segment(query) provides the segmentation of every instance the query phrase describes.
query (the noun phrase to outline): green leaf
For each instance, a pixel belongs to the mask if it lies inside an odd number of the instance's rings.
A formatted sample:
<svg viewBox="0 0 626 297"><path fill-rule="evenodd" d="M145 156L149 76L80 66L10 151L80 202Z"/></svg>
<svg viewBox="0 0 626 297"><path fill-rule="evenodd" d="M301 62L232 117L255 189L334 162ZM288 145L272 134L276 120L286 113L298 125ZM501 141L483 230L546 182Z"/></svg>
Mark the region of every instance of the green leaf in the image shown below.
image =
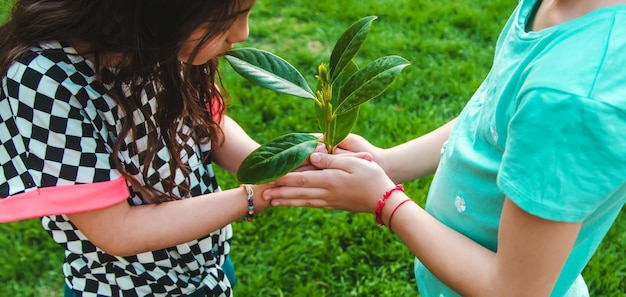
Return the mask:
<svg viewBox="0 0 626 297"><path fill-rule="evenodd" d="M347 112L356 107L376 97L386 90L390 84L394 81L404 68L410 64L407 60L399 56L388 56L377 59L362 69L358 71L348 79L340 91L340 106L337 107L337 113L339 114Z"/></svg>
<svg viewBox="0 0 626 297"><path fill-rule="evenodd" d="M276 138L262 145L245 158L241 164L237 172L237 178L240 182L250 184L260 184L272 181L292 171L305 161L316 148L320 140L316 137L307 133L291 133Z"/></svg>
<svg viewBox="0 0 626 297"><path fill-rule="evenodd" d="M339 38L332 51L329 65L330 69L330 80L332 84L346 66L354 57L360 49L370 31L371 23L378 17L374 16L369 16L359 20L349 27Z"/></svg>
<svg viewBox="0 0 626 297"><path fill-rule="evenodd" d="M352 60L345 66L343 71L337 78L333 86L333 106L338 106L342 103L345 98L340 98L340 92L344 85L343 81L346 81L356 73L359 69L358 65Z"/></svg>
<svg viewBox="0 0 626 297"><path fill-rule="evenodd" d="M308 85L306 81L299 71L285 60L272 53L254 48L242 48L229 51L225 56L226 59L235 71L248 80L256 84L276 92L282 93L304 98L314 99L315 97L313 92Z"/></svg>

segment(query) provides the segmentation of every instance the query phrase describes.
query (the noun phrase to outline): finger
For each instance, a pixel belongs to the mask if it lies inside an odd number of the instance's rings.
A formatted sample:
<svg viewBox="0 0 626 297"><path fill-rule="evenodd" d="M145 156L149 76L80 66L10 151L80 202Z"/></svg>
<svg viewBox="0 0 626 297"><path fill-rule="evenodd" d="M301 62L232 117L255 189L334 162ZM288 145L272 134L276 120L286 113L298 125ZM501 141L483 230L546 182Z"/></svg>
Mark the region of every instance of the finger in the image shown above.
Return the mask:
<svg viewBox="0 0 626 297"><path fill-rule="evenodd" d="M334 154L338 155L345 154L355 153L354 152L343 148L337 147L336 146L334 153Z"/></svg>
<svg viewBox="0 0 626 297"><path fill-rule="evenodd" d="M366 139L359 135L350 133L344 140L339 143L338 147L348 150L353 151L365 151L369 148L368 147L370 144Z"/></svg>
<svg viewBox="0 0 626 297"><path fill-rule="evenodd" d="M293 170L293 172L301 172L311 170L319 170L318 168L314 166L309 163L301 165L300 166Z"/></svg>
<svg viewBox="0 0 626 297"><path fill-rule="evenodd" d="M366 152L348 152L350 153L345 153L337 156L346 157L354 157L366 160L371 162L372 160L373 162L373 157L370 153Z"/></svg>
<svg viewBox="0 0 626 297"><path fill-rule="evenodd" d="M352 172L355 166L359 166L359 162L363 162L364 160L360 158L347 158L340 155L332 155L328 154L312 153L309 159L312 165L318 168L323 169L337 169L348 172Z"/></svg>
<svg viewBox="0 0 626 297"><path fill-rule="evenodd" d="M320 170L315 166L312 170L292 172L272 182L273 186L286 187L294 187L315 188L326 189L329 187L334 186L336 181L341 179L341 176L346 174L344 171L332 169Z"/></svg>
<svg viewBox="0 0 626 297"><path fill-rule="evenodd" d="M356 157L372 162L374 159L373 155L370 153L366 152L356 153Z"/></svg>
<svg viewBox="0 0 626 297"><path fill-rule="evenodd" d="M328 153L328 152L324 143L320 141L317 146L314 152L324 153Z"/></svg>
<svg viewBox="0 0 626 297"><path fill-rule="evenodd" d="M276 205L276 204L288 206L326 207L328 204L325 199L328 197L328 191L322 188L308 188L298 187L280 186L282 187L277 187L266 189L262 194L263 199L272 201L272 205Z"/></svg>
<svg viewBox="0 0 626 297"><path fill-rule="evenodd" d="M272 206L300 207L315 208L319 208L334 209L327 206L326 201L320 200L295 199L272 199L271 202Z"/></svg>

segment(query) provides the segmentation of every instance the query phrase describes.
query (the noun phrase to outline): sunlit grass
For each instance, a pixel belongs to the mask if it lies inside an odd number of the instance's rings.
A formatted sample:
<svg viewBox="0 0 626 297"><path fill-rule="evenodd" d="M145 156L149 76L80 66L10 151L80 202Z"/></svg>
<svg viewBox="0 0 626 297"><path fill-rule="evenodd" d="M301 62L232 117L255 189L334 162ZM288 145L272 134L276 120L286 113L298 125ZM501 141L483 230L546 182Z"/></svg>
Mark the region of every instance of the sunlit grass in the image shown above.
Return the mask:
<svg viewBox="0 0 626 297"><path fill-rule="evenodd" d="M318 63L327 61L334 43L344 29L357 20L368 15L378 16L358 57L362 65L376 57L393 54L401 55L412 63L383 96L363 105L354 132L363 135L376 145L389 147L425 133L455 117L488 72L497 35L517 1L493 0L480 1L476 0L436 2L422 0L304 1L259 0L251 15L249 40L239 46L251 46L271 51L290 61L312 82ZM232 249L238 280L234 296L418 296L413 274L413 256L393 234L375 224L373 216L324 210L276 208L256 215L253 222L235 222ZM61 251L43 231L37 220L0 225L0 296L62 296ZM280 95L251 85L223 64L225 85L232 97L228 112L260 143L289 132L317 132L312 101ZM584 273L593 296L625 296L626 280L626 216L623 212ZM430 178L404 184L408 193L423 205ZM224 189L237 186L234 176L219 170L219 179ZM0 0L0 18L7 9L7 0Z"/></svg>

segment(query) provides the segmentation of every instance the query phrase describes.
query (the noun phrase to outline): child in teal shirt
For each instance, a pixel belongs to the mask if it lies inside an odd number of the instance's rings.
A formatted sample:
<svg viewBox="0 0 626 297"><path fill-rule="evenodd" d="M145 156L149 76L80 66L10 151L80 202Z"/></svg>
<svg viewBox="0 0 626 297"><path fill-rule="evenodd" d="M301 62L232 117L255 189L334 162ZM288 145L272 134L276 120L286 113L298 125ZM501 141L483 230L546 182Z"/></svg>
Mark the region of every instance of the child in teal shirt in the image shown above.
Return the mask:
<svg viewBox="0 0 626 297"><path fill-rule="evenodd" d="M329 155L313 154L312 163L326 170L292 173L276 183L284 187L267 190L263 196L272 199L274 205L307 206L373 212L401 238L416 256L416 277L421 296L588 296L588 290L580 274L626 202L626 1L548 1L522 0L506 24L497 43L493 67L485 80L457 118L434 132L387 150L376 148L360 137L352 136L341 145L344 149L369 153L363 159ZM424 211L406 197L394 184L428 175L436 170Z"/></svg>

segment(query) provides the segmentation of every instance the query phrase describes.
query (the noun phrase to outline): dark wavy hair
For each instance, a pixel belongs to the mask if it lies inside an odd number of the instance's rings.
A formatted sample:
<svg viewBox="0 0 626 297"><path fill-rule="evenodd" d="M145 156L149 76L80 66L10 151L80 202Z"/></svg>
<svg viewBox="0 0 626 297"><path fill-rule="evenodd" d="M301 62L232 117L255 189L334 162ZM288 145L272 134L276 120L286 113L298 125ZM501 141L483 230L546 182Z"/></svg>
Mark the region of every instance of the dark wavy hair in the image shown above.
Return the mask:
<svg viewBox="0 0 626 297"><path fill-rule="evenodd" d="M127 117L114 145L111 160L113 164L145 199L155 203L178 199L173 193L176 183L173 174L165 180L154 181L148 178L148 165L141 173L146 184L142 186L133 176L140 172L130 172L117 157L122 147L124 137L136 134L133 118L134 111L140 111L146 119L152 118L141 107L141 91L149 87L156 94L157 110L154 121L149 121L148 148L143 156L144 164L152 164L160 147L159 143L164 142L172 157L169 165L172 172L182 168L186 178L185 184L178 189L186 196L190 194L189 169L180 158L182 148L177 137L181 137L184 141L190 137L201 143L223 139L223 134L214 118L214 113L221 114L224 109L224 98L216 86L220 83L217 57L203 65L178 62L178 52L191 33L198 28L206 28L206 33L192 53L189 62L193 60L201 46L216 36L227 31L239 15L247 12L249 0L188 0L182 1L160 0L18 0L14 5L10 19L0 29L0 72L4 76L12 63L32 47L47 41L58 41L73 45L80 45L89 50L80 53L95 57L97 77L102 77L106 67L104 57L115 54L114 67L116 71L110 93ZM185 135L180 129L181 121L190 127L193 135ZM165 192L157 191L154 186L158 181L165 186ZM123 84L132 92L130 99L124 93Z"/></svg>

